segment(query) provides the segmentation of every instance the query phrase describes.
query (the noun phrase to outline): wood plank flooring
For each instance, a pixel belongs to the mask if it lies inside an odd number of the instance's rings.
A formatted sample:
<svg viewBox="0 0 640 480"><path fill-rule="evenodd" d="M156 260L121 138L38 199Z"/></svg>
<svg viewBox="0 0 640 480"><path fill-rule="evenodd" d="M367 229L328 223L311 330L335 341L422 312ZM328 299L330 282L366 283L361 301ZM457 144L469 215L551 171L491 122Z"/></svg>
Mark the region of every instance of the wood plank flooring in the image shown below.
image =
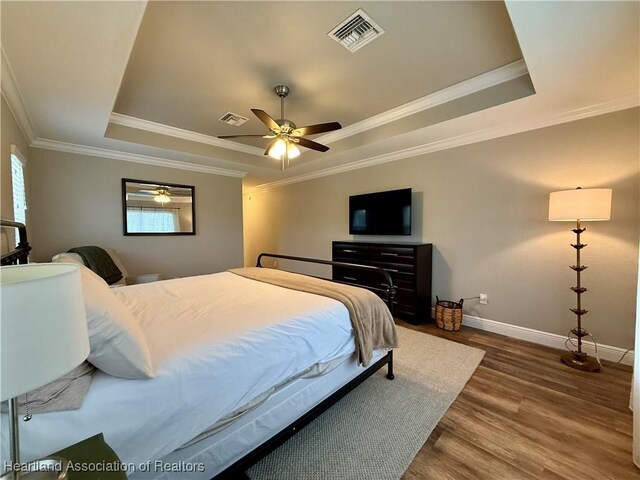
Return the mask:
<svg viewBox="0 0 640 480"><path fill-rule="evenodd" d="M635 467L631 459L632 437L632 416L629 405L632 372L631 367L604 362L605 366L600 373L593 374L571 369L560 363L558 350L467 327L458 332L446 332L437 328L433 324L414 326L398 320L400 325L485 350L486 354L480 366L424 445L405 474L402 480L455 479L483 479L492 480L547 479L615 480L640 479L640 470Z"/></svg>

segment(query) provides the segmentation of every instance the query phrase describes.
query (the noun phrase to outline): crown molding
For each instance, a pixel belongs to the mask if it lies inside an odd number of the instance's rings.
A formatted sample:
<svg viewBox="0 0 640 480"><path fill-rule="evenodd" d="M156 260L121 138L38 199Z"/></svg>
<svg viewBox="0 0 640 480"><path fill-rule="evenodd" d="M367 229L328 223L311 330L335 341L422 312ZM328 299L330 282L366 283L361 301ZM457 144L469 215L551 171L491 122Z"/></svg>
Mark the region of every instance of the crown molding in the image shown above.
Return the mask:
<svg viewBox="0 0 640 480"><path fill-rule="evenodd" d="M2 96L4 97L27 143L31 143L36 137L35 130L22 95L18 87L13 70L8 60L5 50L1 46L1 62L0 69L1 73L0 80L0 88Z"/></svg>
<svg viewBox="0 0 640 480"><path fill-rule="evenodd" d="M11 154L16 156L23 165L24 166L28 165L27 164L27 157L24 155L22 153L15 144L10 144L10 150Z"/></svg>
<svg viewBox="0 0 640 480"><path fill-rule="evenodd" d="M433 93L426 96L353 124L344 128L319 137L314 140L323 143L332 143L420 112L525 75L529 72L523 59L517 61L490 71ZM114 112L110 116L110 122L119 125L215 146L254 155L264 156L263 150L258 148L179 128Z"/></svg>
<svg viewBox="0 0 640 480"><path fill-rule="evenodd" d="M205 165L166 159L155 157L107 149L76 144L41 138L37 138L30 143L30 147L98 157L143 164L176 169L230 177L242 178L248 173L244 171L227 169Z"/></svg>
<svg viewBox="0 0 640 480"><path fill-rule="evenodd" d="M237 151L253 155L258 155L262 157L264 153L263 149L227 140L222 139L212 136L158 123L143 119L129 116L123 114L112 112L109 119L110 122L119 125L182 139Z"/></svg>
<svg viewBox="0 0 640 480"><path fill-rule="evenodd" d="M522 59L437 91L433 93L348 126L339 130L326 134L313 140L323 144L332 143L377 127L390 123L420 112L446 103L528 74L526 63Z"/></svg>
<svg viewBox="0 0 640 480"><path fill-rule="evenodd" d="M254 193L268 191L288 185L390 162L475 143L574 121L635 107L639 106L640 100L638 94L632 94L624 97L586 107L555 112L536 119L518 123L510 122L497 127L472 132L431 142L417 146L370 157L343 165L333 167L297 176L271 182L247 188L244 193Z"/></svg>

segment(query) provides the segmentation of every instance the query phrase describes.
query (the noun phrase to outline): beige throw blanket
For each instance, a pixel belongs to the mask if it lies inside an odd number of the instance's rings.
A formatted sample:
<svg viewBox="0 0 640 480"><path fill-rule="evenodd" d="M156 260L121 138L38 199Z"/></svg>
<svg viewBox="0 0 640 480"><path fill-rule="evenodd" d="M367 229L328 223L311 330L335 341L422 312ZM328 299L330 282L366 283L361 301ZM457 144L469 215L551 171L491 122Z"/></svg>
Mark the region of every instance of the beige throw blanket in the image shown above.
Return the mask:
<svg viewBox="0 0 640 480"><path fill-rule="evenodd" d="M358 363L367 366L371 360L373 351L382 348L392 348L397 347L398 343L394 321L387 307L379 297L368 290L332 282L304 275L268 268L249 267L228 270L233 273L251 279L291 289L328 297L343 303L348 310L355 335L356 353L358 357Z"/></svg>

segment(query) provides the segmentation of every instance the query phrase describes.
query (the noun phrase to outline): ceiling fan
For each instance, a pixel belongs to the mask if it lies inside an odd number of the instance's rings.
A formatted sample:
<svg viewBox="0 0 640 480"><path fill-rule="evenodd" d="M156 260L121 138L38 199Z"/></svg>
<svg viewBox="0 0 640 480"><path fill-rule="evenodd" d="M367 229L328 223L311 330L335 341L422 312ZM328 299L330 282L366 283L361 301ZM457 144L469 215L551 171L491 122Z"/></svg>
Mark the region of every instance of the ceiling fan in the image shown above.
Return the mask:
<svg viewBox="0 0 640 480"><path fill-rule="evenodd" d="M170 188L163 185L159 185L152 190L148 189L141 189L131 195L136 195L142 197L153 197L153 201L159 203L163 205L170 202L172 197L188 197L190 194L184 194L178 190L173 192Z"/></svg>
<svg viewBox="0 0 640 480"><path fill-rule="evenodd" d="M333 122L311 125L298 128L292 121L285 118L284 113L284 100L291 90L285 85L277 85L274 90L281 100L281 119L275 120L262 109L250 109L269 129L271 133L264 135L227 135L217 137L223 139L249 137L260 137L273 140L266 149L264 154L282 161L282 169L289 164L289 160L297 157L301 154L298 145L321 152L326 152L329 147L305 138L307 136L337 130L343 127L337 122Z"/></svg>
<svg viewBox="0 0 640 480"><path fill-rule="evenodd" d="M171 201L171 197L174 192L170 192L169 188L165 186L159 186L152 190L148 189L142 189L137 192L137 195L144 196L152 196L154 201L163 205Z"/></svg>

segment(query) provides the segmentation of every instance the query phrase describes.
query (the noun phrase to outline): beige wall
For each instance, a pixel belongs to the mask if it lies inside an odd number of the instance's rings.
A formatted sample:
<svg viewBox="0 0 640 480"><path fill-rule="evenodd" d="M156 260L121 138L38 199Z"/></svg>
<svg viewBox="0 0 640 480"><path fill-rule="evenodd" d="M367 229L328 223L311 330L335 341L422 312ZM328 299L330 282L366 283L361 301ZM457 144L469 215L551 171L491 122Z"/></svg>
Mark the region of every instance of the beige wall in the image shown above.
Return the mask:
<svg viewBox="0 0 640 480"><path fill-rule="evenodd" d="M30 195L30 242L33 247L32 261L49 261L52 255L80 245L99 245L114 248L132 276L148 273L161 273L166 277L171 277L210 273L242 265L242 210L241 179L139 164L40 149L31 149L29 153L29 172L28 187ZM123 236L122 229L121 178L130 178L195 186L196 214L196 236Z"/></svg>
<svg viewBox="0 0 640 480"><path fill-rule="evenodd" d="M348 239L348 195L406 187L414 189L414 234L410 237L394 237L400 241L421 241L434 244L433 293L445 298L469 297L484 293L490 298L487 306L468 300L466 312L484 318L563 335L575 325L575 316L567 309L573 305L575 295L568 289L575 283L575 273L567 267L575 262L575 252L569 245L574 239L568 223L547 221L549 191L578 187L613 187L612 221L590 223L584 237L583 263L589 266L582 281L589 290L584 296L584 305L590 311L584 320L598 342L626 348L633 347L639 224L639 110L633 109L538 130L286 186L279 189L245 195L245 260L252 265L258 252L268 251L330 259L332 240Z"/></svg>

